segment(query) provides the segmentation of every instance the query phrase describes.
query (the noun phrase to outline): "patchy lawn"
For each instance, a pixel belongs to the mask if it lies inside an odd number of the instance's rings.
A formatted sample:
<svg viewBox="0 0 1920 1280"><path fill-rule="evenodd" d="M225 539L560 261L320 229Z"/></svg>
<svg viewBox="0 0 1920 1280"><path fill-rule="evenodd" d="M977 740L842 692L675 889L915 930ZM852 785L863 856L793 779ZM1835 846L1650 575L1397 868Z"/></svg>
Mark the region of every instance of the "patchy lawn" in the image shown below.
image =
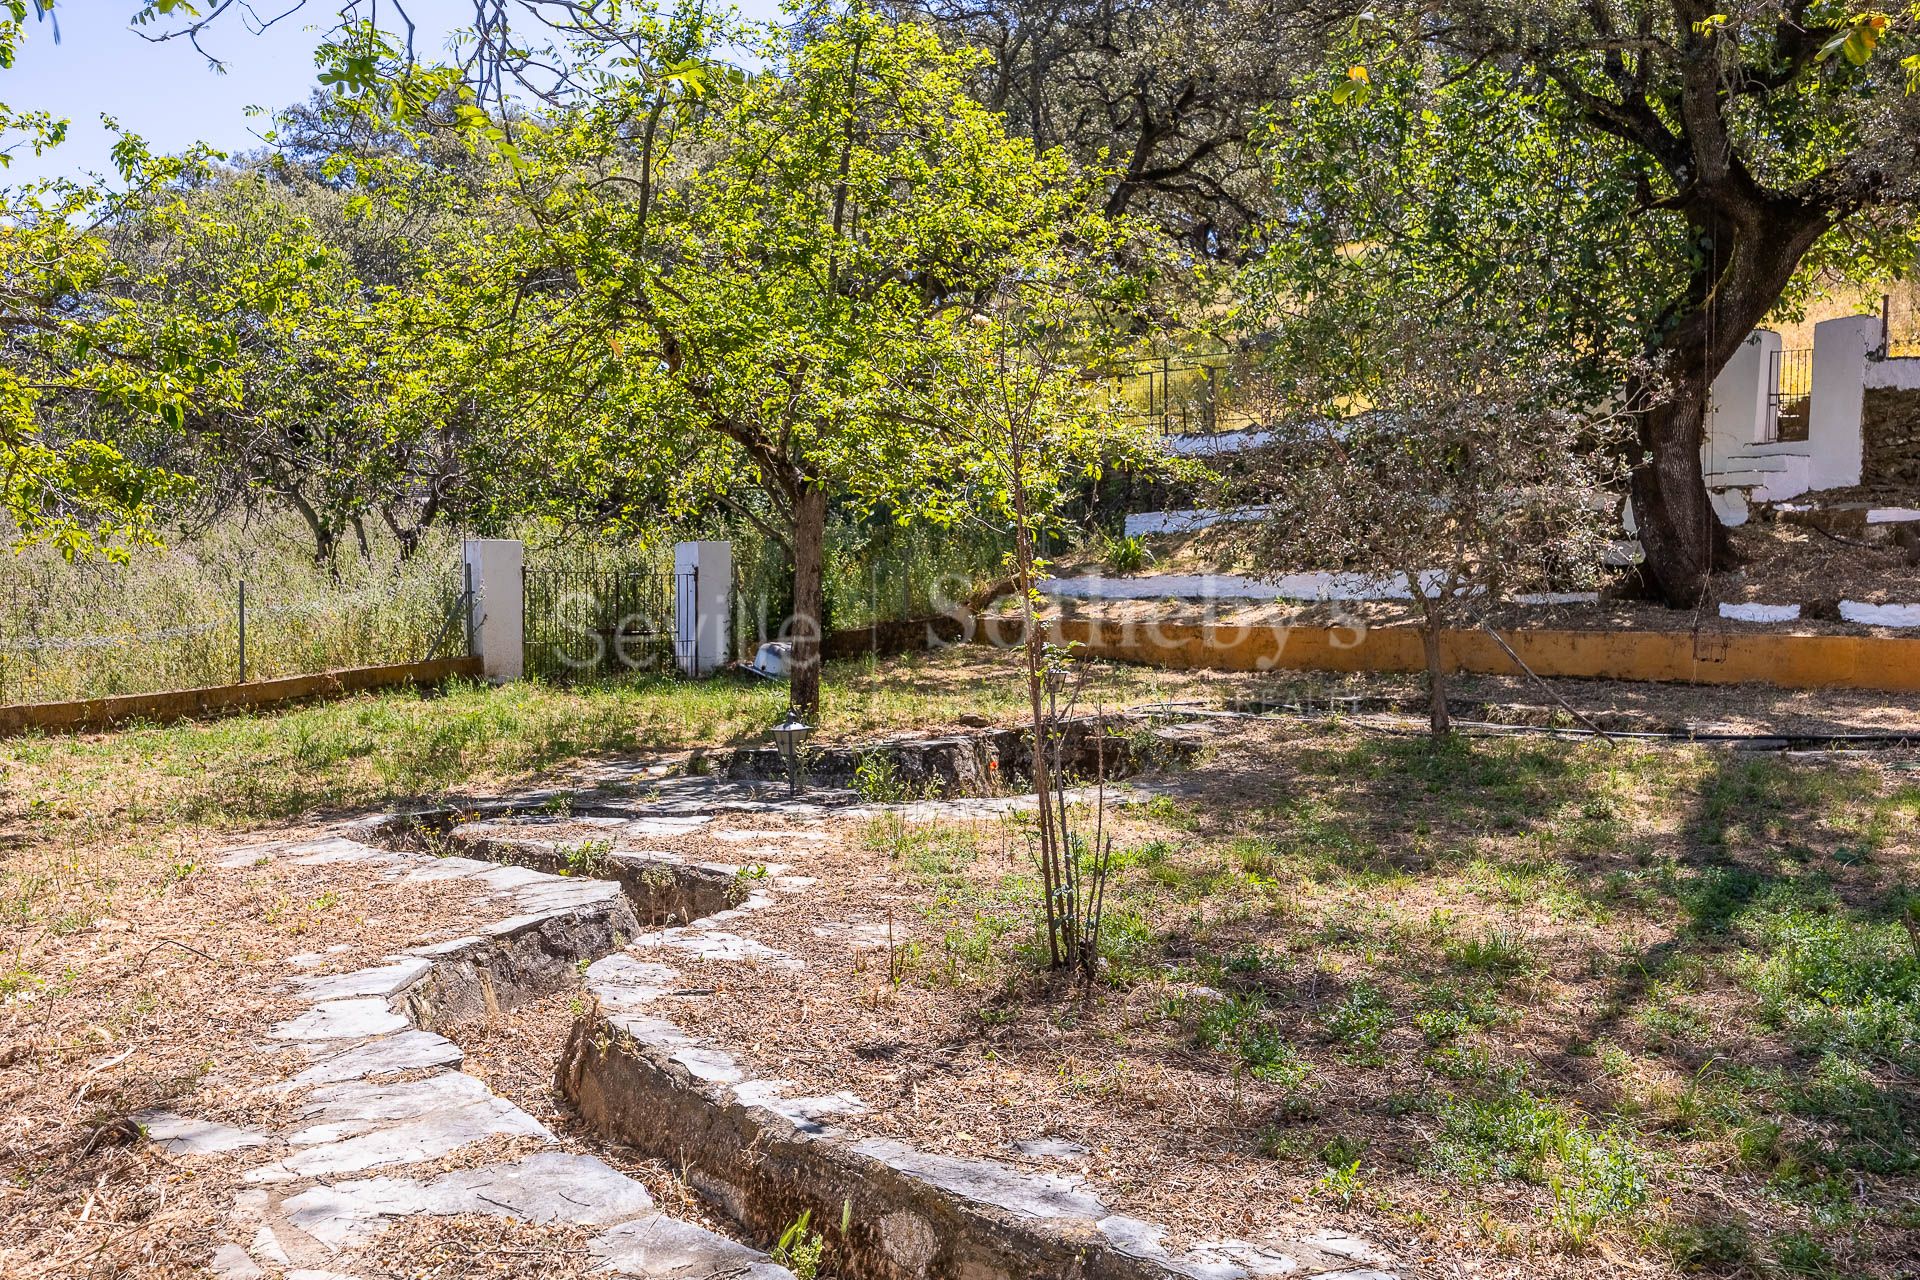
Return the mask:
<svg viewBox="0 0 1920 1280"><path fill-rule="evenodd" d="M1104 981L1083 992L1044 977L1026 829L1017 821L840 823L840 841L795 863L818 884L740 925L753 938L808 960L807 969L674 962L725 993L689 1014L688 1029L806 1092L849 1089L872 1108L845 1124L936 1150L1085 1173L1120 1211L1168 1224L1185 1238L1263 1237L1285 1225L1336 1224L1421 1258L1498 1275L1901 1275L1920 1246L1920 946L1902 919L1920 887L1920 776L1913 757L1823 766L1684 746L1622 747L1534 739L1450 744L1262 722L1177 780L1177 792L1118 808L1117 873L1109 894ZM1043 1136L1078 1145L1083 1155L1026 1157L1015 1144ZM891 938L848 961L849 932Z"/></svg>

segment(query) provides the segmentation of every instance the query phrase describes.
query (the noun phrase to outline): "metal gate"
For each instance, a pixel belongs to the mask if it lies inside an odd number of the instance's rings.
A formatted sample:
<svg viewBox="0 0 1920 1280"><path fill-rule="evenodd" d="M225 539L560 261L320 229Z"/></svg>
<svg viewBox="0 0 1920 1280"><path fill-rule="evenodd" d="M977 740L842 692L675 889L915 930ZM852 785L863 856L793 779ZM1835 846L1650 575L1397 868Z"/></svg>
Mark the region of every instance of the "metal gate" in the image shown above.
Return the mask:
<svg viewBox="0 0 1920 1280"><path fill-rule="evenodd" d="M1813 350L1807 349L1777 349L1769 354L1768 389L1768 441L1803 441L1808 440L1813 361Z"/></svg>
<svg viewBox="0 0 1920 1280"><path fill-rule="evenodd" d="M695 608L697 574L625 569L615 570L570 567L530 568L523 569L525 662L529 677L561 682L645 671L667 673L684 671L695 628L686 626L684 641L677 621Z"/></svg>

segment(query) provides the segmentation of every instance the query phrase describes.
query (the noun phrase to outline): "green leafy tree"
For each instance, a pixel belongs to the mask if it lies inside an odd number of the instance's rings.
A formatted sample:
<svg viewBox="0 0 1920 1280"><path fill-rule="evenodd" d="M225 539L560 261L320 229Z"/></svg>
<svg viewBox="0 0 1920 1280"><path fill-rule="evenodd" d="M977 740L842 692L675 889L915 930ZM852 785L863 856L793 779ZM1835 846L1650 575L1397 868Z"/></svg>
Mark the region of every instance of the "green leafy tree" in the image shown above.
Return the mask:
<svg viewBox="0 0 1920 1280"><path fill-rule="evenodd" d="M99 553L122 556L128 542L150 538L156 512L185 488L181 477L130 457L90 429L94 410L106 406L177 426L192 398L221 394L220 341L196 316L183 316L157 331L133 322L119 293L126 275L109 250L104 230L131 210L173 200L175 183L203 163L203 153L171 160L153 158L137 136L123 133L112 151L120 189L99 180L55 180L0 186L0 345L0 502L14 543L46 542L70 557ZM0 106L0 168L23 148L42 155L63 142L67 123L47 113ZM28 28L29 9L24 0L0 3L0 72L12 66ZM36 3L33 14L45 19L51 6Z"/></svg>
<svg viewBox="0 0 1920 1280"><path fill-rule="evenodd" d="M1390 396L1406 345L1395 337L1409 318L1421 318L1437 331L1473 329L1509 357L1550 366L1568 394L1588 403L1615 398L1630 376L1657 311L1653 299L1684 280L1635 226L1636 188L1631 164L1610 142L1581 137L1566 105L1551 88L1516 82L1499 69L1440 59L1386 61L1370 69L1348 58L1308 77L1270 123L1261 149L1281 213L1264 227L1260 255L1240 276L1238 327L1266 355L1260 387L1280 401L1274 410L1337 414Z"/></svg>
<svg viewBox="0 0 1920 1280"><path fill-rule="evenodd" d="M1920 184L1920 10L1870 11L1835 0L1446 0L1409 11L1377 30L1366 44L1383 61L1403 56L1442 80L1449 66L1498 73L1506 88L1536 92L1577 172L1600 160L1617 197L1631 197L1620 221L1637 239L1628 260L1645 265L1624 278L1605 260L1554 280L1556 302L1585 294L1622 307L1637 322L1645 366L1622 390L1636 425L1631 494L1650 584L1671 606L1690 607L1700 599L1712 570L1732 559L1731 545L1708 500L1699 459L1708 392L1715 377L1750 331L1778 308L1793 306L1822 274L1886 275L1911 262ZM1563 263L1577 264L1579 245L1542 239L1535 252ZM1376 109L1364 88L1346 88L1347 104L1360 113ZM1497 147L1463 159L1478 168L1499 162ZM1377 176L1374 158L1359 152L1352 161ZM1606 233L1598 245L1610 253L1619 237Z"/></svg>
<svg viewBox="0 0 1920 1280"><path fill-rule="evenodd" d="M932 22L949 40L987 53L973 81L981 101L1006 115L1012 130L1044 147L1061 146L1084 168L1104 175L1098 197L1107 216L1133 216L1151 222L1193 254L1234 258L1246 252L1248 232L1272 213L1272 199L1253 140L1265 110L1285 96L1298 64L1320 42L1319 19L1303 6L1279 6L1247 0L1181 5L1155 0L888 0L887 11Z"/></svg>
<svg viewBox="0 0 1920 1280"><path fill-rule="evenodd" d="M1063 155L1038 153L966 92L972 55L944 51L930 31L855 11L811 14L804 42L773 32L751 77L724 70L711 53L720 31L694 14L658 21L632 71L565 109L503 131L514 151L502 173L485 256L473 253L474 293L517 318L512 363L527 389L524 446L565 469L668 473L681 501L755 485L765 499L755 514L792 557L793 702L805 711L817 706L828 505L911 512L951 469L951 454L927 400L926 371L956 342L953 319L1007 278L1048 275L1054 262L1096 253L1106 234Z"/></svg>
<svg viewBox="0 0 1920 1280"><path fill-rule="evenodd" d="M328 565L349 539L366 555L368 520L386 522L405 556L444 512L463 510L465 446L497 413L483 374L473 379L463 300L438 277L432 239L375 245L389 234L373 206L351 213L355 198L292 173L277 177L258 168L215 171L172 202L119 221L109 237L115 257L130 267L127 320L159 330L181 314L203 316L222 342L227 394L188 405L180 420L159 433L144 431L138 417L121 423L118 439L151 442L180 471L192 471L215 506L265 498L296 511L311 533L316 560ZM360 274L361 263L380 272L378 283Z"/></svg>

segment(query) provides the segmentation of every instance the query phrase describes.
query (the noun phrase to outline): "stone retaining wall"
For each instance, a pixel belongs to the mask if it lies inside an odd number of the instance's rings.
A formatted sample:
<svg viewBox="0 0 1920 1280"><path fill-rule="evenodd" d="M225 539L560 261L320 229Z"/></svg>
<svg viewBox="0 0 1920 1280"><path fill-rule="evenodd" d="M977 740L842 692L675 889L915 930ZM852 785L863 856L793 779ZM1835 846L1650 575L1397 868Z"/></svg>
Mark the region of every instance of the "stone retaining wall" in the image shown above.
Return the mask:
<svg viewBox="0 0 1920 1280"><path fill-rule="evenodd" d="M1863 460L1861 484L1920 493L1920 390L1868 387L1863 396Z"/></svg>
<svg viewBox="0 0 1920 1280"><path fill-rule="evenodd" d="M908 794L954 797L994 795L1010 784L1030 781L1032 769L1032 731L1015 728L989 728L975 732L935 738L905 738L875 743L807 749L803 757L808 785L852 786L864 761L885 760ZM1076 717L1061 724L1060 765L1070 780L1117 780L1133 776L1147 768L1190 758L1194 746L1175 733L1154 729L1143 716ZM777 781L787 778L787 761L775 747L741 747L727 761L728 778Z"/></svg>

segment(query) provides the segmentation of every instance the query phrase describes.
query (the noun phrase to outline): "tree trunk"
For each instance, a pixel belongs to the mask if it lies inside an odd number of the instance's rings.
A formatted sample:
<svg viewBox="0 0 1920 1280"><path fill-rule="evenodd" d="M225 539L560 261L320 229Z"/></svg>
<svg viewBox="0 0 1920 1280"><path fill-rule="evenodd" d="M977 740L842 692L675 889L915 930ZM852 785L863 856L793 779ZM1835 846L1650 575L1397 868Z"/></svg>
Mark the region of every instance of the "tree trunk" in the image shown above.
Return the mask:
<svg viewBox="0 0 1920 1280"><path fill-rule="evenodd" d="M1437 742L1452 732L1446 692L1445 674L1441 651L1439 618L1430 614L1423 621L1421 632L1429 686L1431 735Z"/></svg>
<svg viewBox="0 0 1920 1280"><path fill-rule="evenodd" d="M1703 598L1712 572L1736 564L1730 535L1713 510L1704 481L1701 452L1712 385L1733 355L1776 304L1808 249L1831 224L1829 216L1796 204L1775 206L1750 195L1742 199L1722 191L1731 211L1724 220L1705 219L1695 224L1695 239L1708 253L1652 355L1663 363L1656 376L1665 378L1665 391L1637 413L1638 451L1630 478L1630 491L1644 560L1643 571L1654 593L1671 608L1695 608ZM1643 385L1629 389L1628 404L1645 403L1647 388Z"/></svg>
<svg viewBox="0 0 1920 1280"><path fill-rule="evenodd" d="M787 628L791 645L790 696L793 709L804 717L811 718L819 714L824 610L824 548L827 518L827 499L825 491L811 484L802 484L793 504L793 613Z"/></svg>
<svg viewBox="0 0 1920 1280"><path fill-rule="evenodd" d="M1637 438L1644 459L1630 474L1630 491L1638 537L1644 554L1643 572L1654 595L1672 608L1692 608L1699 602L1715 567L1715 546L1725 541L1727 534L1713 510L1701 467L1700 446L1703 437L1707 386L1697 385L1699 378L1677 377L1669 398L1639 415Z"/></svg>

